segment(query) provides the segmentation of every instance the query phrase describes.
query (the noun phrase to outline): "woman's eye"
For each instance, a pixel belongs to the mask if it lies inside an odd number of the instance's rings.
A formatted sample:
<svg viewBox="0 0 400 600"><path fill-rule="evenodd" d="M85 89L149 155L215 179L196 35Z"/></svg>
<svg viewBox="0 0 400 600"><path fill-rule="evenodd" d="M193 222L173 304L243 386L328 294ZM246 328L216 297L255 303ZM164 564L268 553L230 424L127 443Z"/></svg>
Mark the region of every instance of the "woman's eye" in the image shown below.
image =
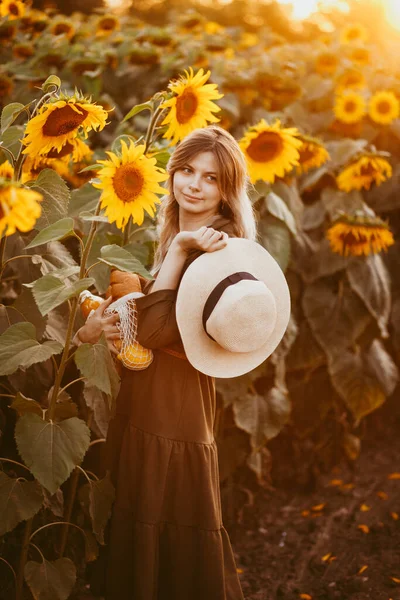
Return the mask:
<svg viewBox="0 0 400 600"><path fill-rule="evenodd" d="M211 181L215 182L217 179L215 176L210 176L212 175L208 176L208 179Z"/></svg>
<svg viewBox="0 0 400 600"><path fill-rule="evenodd" d="M185 167L181 170L184 172L191 172L191 169L189 167Z"/></svg>

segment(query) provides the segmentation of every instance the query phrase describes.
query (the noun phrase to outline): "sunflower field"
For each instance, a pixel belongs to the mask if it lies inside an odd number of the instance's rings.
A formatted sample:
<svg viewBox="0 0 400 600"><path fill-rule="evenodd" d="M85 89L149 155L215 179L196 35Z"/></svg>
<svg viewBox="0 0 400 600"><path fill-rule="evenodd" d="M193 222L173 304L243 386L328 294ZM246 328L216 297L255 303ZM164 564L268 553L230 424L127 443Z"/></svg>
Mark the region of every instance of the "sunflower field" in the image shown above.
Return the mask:
<svg viewBox="0 0 400 600"><path fill-rule="evenodd" d="M216 122L233 134L246 157L251 184L250 195L257 216L259 241L283 268L291 291L292 313L287 333L273 355L256 370L232 380L217 380L217 417L214 430L219 446L221 486L226 513L234 517L246 491L270 484L276 457L285 455L276 480L301 485L303 471L325 472L344 460L356 465L366 425L398 391L400 348L400 73L397 57L400 35L384 23L369 0L348 2L349 13L331 10L321 23L309 20L300 28L275 4L233 2L231 9L210 5L180 11L174 1L169 9L116 12L104 7L90 13L61 14L51 2L41 10L22 0L0 0L0 507L0 559L4 597L64 600L71 595L86 566L99 555L114 496L112 482L98 467L119 384L118 363L111 358L105 339L75 347L73 337L83 321L78 298L85 289L104 297L113 269L152 278L149 271L157 244L156 213L165 192L167 160L176 145L194 129Z"/></svg>

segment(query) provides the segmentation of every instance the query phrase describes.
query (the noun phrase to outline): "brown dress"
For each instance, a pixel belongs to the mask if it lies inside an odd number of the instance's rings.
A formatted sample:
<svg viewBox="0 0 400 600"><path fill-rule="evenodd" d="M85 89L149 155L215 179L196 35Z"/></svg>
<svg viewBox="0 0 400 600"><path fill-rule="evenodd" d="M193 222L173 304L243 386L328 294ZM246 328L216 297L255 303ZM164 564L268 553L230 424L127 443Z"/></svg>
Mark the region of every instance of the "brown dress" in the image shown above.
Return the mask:
<svg viewBox="0 0 400 600"><path fill-rule="evenodd" d="M175 308L177 290L162 289L137 299L138 321L138 341L145 347L153 349L154 357L152 364L143 371L123 370L120 392L116 404L116 413L109 425L106 449L111 476L116 487L116 497L111 518L106 577L106 600L242 600L243 596L228 535L222 524L219 483L217 450L213 435L216 399L214 379L196 370L186 358L176 321ZM212 224L213 228L231 233L230 223L222 217ZM201 252L189 257L183 271Z"/></svg>

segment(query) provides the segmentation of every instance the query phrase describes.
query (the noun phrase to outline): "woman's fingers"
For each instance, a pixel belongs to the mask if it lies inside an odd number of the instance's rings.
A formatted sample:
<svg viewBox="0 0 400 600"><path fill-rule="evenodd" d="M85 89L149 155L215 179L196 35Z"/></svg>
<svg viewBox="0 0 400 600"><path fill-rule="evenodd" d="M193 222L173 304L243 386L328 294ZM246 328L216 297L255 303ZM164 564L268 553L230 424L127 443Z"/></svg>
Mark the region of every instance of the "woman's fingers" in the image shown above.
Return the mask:
<svg viewBox="0 0 400 600"><path fill-rule="evenodd" d="M111 332L106 335L106 338L109 339L115 340L116 339L121 339L121 336L119 331L115 331L117 332Z"/></svg>
<svg viewBox="0 0 400 600"><path fill-rule="evenodd" d="M105 313L104 312L108 306L112 303L113 299L111 295L109 298L102 302L96 310L95 313L101 316Z"/></svg>
<svg viewBox="0 0 400 600"><path fill-rule="evenodd" d="M108 347L110 351L110 352L116 356L120 353L119 352L115 347L112 341L108 341Z"/></svg>
<svg viewBox="0 0 400 600"><path fill-rule="evenodd" d="M103 323L108 324L114 324L120 321L120 317L118 313L116 313L109 316L107 316L103 318Z"/></svg>

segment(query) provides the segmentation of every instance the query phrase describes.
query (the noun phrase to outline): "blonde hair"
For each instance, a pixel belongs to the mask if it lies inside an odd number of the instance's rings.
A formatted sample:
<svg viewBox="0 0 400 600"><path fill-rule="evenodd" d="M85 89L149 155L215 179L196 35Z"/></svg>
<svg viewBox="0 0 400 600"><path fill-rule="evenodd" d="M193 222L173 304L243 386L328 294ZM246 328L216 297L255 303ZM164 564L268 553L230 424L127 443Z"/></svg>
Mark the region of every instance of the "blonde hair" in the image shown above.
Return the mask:
<svg viewBox="0 0 400 600"><path fill-rule="evenodd" d="M151 271L154 276L160 269L169 247L174 238L179 231L179 206L174 196L173 189L173 180L175 172L180 169L199 153L204 152L212 152L216 159L218 167L218 184L222 199L219 209L219 214L231 220L234 236L252 240L256 240L257 234L255 215L247 190L250 185L244 156L237 142L230 133L215 124L204 128L195 130L190 134L177 146L168 163L167 170L170 176L168 180L169 195L163 198L157 217L157 229L159 241Z"/></svg>

